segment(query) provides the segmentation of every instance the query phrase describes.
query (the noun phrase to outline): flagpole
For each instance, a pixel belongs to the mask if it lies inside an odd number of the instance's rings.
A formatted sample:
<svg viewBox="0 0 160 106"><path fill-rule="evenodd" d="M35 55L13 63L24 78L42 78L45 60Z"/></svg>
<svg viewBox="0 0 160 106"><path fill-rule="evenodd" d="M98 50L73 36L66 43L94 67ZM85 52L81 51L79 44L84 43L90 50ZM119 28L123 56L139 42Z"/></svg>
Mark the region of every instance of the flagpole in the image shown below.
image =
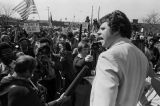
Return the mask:
<svg viewBox="0 0 160 106"><path fill-rule="evenodd" d="M99 22L100 11L100 7L99 5L98 12L98 20Z"/></svg>
<svg viewBox="0 0 160 106"><path fill-rule="evenodd" d="M38 12L39 21L40 20L40 16Z"/></svg>
<svg viewBox="0 0 160 106"><path fill-rule="evenodd" d="M91 17L91 27L92 29L92 25L93 17L93 6L92 4L92 8Z"/></svg>
<svg viewBox="0 0 160 106"><path fill-rule="evenodd" d="M91 17L91 25L90 23L88 30L89 32L88 36L90 37L90 32L91 34L92 27L93 15L93 6L92 4L92 8Z"/></svg>

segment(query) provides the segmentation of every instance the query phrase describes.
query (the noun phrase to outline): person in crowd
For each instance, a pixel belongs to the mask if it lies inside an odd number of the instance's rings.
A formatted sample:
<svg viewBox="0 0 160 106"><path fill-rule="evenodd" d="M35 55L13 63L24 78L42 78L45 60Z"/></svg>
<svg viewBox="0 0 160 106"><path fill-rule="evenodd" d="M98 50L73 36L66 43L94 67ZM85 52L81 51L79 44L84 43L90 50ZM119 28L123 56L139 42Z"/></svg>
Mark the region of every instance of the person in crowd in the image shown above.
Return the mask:
<svg viewBox="0 0 160 106"><path fill-rule="evenodd" d="M11 37L8 35L2 35L0 39L0 42L5 42L9 44L14 50L15 46L14 48L15 44L15 43L11 41Z"/></svg>
<svg viewBox="0 0 160 106"><path fill-rule="evenodd" d="M34 56L32 57L36 56L34 54L33 46L32 48L31 43L27 38L22 38L18 41L18 45L21 47L19 47L21 52L22 52L27 55Z"/></svg>
<svg viewBox="0 0 160 106"><path fill-rule="evenodd" d="M144 53L133 44L132 44L130 40L131 34L131 25L129 20L126 15L122 12L118 10L116 10L106 15L100 19L101 25L99 31L97 32L99 37L103 38L102 46L106 48L106 51L102 52L99 56L96 67L96 73L92 86L91 94L90 99L90 106L99 106L97 105L106 106L136 106L137 103L143 90L143 87L146 76L146 74L149 69L149 63L146 56L145 57Z"/></svg>
<svg viewBox="0 0 160 106"><path fill-rule="evenodd" d="M5 42L9 43L10 41L10 37L7 35L2 35L0 39L1 39L1 42Z"/></svg>
<svg viewBox="0 0 160 106"><path fill-rule="evenodd" d="M59 43L64 42L68 41L67 40L67 35L63 33L59 33L59 36L58 34L56 45L55 43L56 46L54 52L55 50L55 54L59 54L60 48L59 47Z"/></svg>
<svg viewBox="0 0 160 106"><path fill-rule="evenodd" d="M7 43L6 42L2 42L1 44L0 42L0 62L1 60L0 69L0 78L1 80L4 76L5 77L9 76L13 74L14 61L16 57L14 54L14 51L13 51L11 46Z"/></svg>
<svg viewBox="0 0 160 106"><path fill-rule="evenodd" d="M56 83L58 82L57 79L58 76L57 75L58 72L55 71L57 71L56 68L57 62L56 64L54 60L52 60L52 53L50 45L50 41L46 38L41 38L39 42L39 44L36 51L36 58L38 62L37 68L35 72L36 75L34 76L39 76L40 78L39 77L40 81L38 82L47 88L47 101L49 101L55 99L55 97L57 90Z"/></svg>
<svg viewBox="0 0 160 106"><path fill-rule="evenodd" d="M26 55L22 55L17 59L15 64L14 71L13 75L8 79L1 81L0 86L0 104L3 106L58 106L59 104L62 100L63 97L64 99L64 95L60 98L54 101L48 102L50 103L45 103L45 102L41 100L41 95L39 94L39 90L34 84L31 80L31 76L32 77L37 64L36 59L33 58L33 57Z"/></svg>
<svg viewBox="0 0 160 106"><path fill-rule="evenodd" d="M148 43L148 47L150 54L150 58L149 59L152 63L154 67L155 67L159 59L160 55L158 48L155 47L155 44L157 39L155 38L151 38Z"/></svg>
<svg viewBox="0 0 160 106"><path fill-rule="evenodd" d="M83 41L79 42L77 49L78 49L78 54L74 59L73 63L73 67L76 73L76 75L80 72L82 68L86 65L91 69L88 70L92 70L93 68L92 64L93 60L93 56L90 55L90 46L86 41L82 40ZM86 76L90 76L92 74L88 71L86 74Z"/></svg>
<svg viewBox="0 0 160 106"><path fill-rule="evenodd" d="M72 32L68 32L67 34L67 38L69 43L71 46L71 47L73 51L75 47L76 48L78 45L78 41L74 36Z"/></svg>
<svg viewBox="0 0 160 106"><path fill-rule="evenodd" d="M67 35L63 33L60 33L58 40L59 38L59 42L66 42L67 38Z"/></svg>
<svg viewBox="0 0 160 106"><path fill-rule="evenodd" d="M77 47L73 49L72 53L73 59L78 55L78 44ZM89 43L89 38L85 37L84 38L83 36L81 41L83 41Z"/></svg>
<svg viewBox="0 0 160 106"><path fill-rule="evenodd" d="M67 42L61 42L59 43L60 53L59 51L60 55L60 59L61 71L62 75L65 79L65 89L67 89L69 85L70 85L73 80L75 76L74 77L75 73L73 69L73 63L72 52L70 44Z"/></svg>
<svg viewBox="0 0 160 106"><path fill-rule="evenodd" d="M89 101L90 95L91 86L88 81L87 78L91 76L91 71L93 71L93 56L90 55L90 46L85 40L84 38L81 42L80 41L77 48L78 50L78 54L74 59L73 63L73 67L75 71L75 74L78 75L80 71L81 71L84 66L88 66L89 69L87 71L86 70L82 79L77 86L77 88L75 90L73 98L74 104L76 106L87 106L89 105Z"/></svg>

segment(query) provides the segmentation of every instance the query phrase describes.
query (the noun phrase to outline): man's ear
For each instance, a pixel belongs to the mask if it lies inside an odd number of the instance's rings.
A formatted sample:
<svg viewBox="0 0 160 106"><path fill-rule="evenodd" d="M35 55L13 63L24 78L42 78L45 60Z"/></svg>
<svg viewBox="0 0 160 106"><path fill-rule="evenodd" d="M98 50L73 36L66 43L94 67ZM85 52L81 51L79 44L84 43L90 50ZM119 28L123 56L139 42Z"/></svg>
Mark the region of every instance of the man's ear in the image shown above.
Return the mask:
<svg viewBox="0 0 160 106"><path fill-rule="evenodd" d="M111 34L114 36L119 36L120 35L119 31L112 31L111 29Z"/></svg>

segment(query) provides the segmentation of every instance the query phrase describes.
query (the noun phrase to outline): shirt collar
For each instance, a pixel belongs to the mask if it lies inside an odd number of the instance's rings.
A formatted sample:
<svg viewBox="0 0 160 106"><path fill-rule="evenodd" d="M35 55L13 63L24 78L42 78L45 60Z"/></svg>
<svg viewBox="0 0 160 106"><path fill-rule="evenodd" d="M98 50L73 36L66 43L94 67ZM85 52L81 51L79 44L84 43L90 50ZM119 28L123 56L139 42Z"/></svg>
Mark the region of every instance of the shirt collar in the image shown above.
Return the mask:
<svg viewBox="0 0 160 106"><path fill-rule="evenodd" d="M118 45L126 43L131 43L131 40L130 39L121 37L122 38L120 38L116 40L115 39L115 43L114 41L109 48L111 48Z"/></svg>

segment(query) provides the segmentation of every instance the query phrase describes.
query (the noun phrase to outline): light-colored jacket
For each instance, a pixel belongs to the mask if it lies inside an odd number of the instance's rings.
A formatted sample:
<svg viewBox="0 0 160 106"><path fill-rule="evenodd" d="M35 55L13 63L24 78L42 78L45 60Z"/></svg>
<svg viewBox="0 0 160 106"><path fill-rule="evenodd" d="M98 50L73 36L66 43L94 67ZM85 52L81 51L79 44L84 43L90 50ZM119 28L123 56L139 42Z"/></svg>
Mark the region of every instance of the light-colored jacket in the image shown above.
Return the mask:
<svg viewBox="0 0 160 106"><path fill-rule="evenodd" d="M96 69L96 74L95 78L93 82L90 99L90 106L136 106L136 105L141 94L143 89L144 83L149 66L148 60L141 50L140 50L131 43L129 39L125 38L121 38L117 40L116 40L112 46L106 51L100 54L97 64Z"/></svg>

